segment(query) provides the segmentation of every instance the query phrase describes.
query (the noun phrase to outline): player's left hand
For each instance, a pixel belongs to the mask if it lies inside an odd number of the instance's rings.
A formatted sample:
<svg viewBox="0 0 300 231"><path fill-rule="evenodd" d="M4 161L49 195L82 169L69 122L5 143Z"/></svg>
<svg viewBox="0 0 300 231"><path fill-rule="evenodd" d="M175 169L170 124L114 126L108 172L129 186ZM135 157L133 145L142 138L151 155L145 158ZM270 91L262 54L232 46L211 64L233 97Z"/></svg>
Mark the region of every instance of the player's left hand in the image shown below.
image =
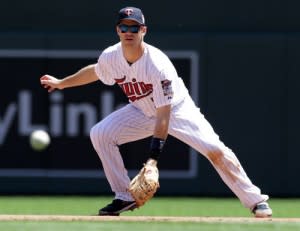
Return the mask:
<svg viewBox="0 0 300 231"><path fill-rule="evenodd" d="M142 169L140 171L138 175L134 177L132 181L130 182L129 191L135 200L136 202L137 207L139 207L143 205L149 200L153 197L159 187L159 172L157 166L157 161L153 160L154 159L149 159Z"/></svg>

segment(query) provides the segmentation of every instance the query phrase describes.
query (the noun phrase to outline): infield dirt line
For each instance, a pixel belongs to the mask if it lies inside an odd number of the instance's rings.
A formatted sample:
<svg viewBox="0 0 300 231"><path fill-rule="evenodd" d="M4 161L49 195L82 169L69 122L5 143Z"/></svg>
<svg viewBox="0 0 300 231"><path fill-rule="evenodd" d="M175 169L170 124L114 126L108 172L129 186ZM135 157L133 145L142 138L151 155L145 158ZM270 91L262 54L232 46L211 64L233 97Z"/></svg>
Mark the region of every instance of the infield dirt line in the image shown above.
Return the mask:
<svg viewBox="0 0 300 231"><path fill-rule="evenodd" d="M231 223L248 223L271 222L300 222L300 218L256 218L250 217L252 218L242 217L185 217L163 216L87 216L65 215L0 215L0 221L120 221L143 222L203 222L212 223L216 222Z"/></svg>

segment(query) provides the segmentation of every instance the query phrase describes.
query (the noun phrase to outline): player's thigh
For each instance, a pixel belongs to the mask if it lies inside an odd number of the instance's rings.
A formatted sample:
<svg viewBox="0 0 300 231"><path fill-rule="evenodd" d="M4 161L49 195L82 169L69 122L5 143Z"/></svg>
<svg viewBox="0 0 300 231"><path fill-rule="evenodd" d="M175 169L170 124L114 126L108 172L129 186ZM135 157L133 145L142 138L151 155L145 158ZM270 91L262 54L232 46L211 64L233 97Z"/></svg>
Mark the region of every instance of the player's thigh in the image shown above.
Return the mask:
<svg viewBox="0 0 300 231"><path fill-rule="evenodd" d="M219 140L219 136L215 132L210 124L205 118L198 108L192 104L184 105L174 113L171 115L169 129L169 134L173 136L187 144L192 147L199 152L205 155L209 152L217 149L221 149L225 148L224 144Z"/></svg>
<svg viewBox="0 0 300 231"><path fill-rule="evenodd" d="M100 136L104 139L108 139L118 145L145 138L149 136L153 133L154 123L153 119L147 117L140 111L136 108L129 104L115 111L94 126L91 131L95 135Z"/></svg>

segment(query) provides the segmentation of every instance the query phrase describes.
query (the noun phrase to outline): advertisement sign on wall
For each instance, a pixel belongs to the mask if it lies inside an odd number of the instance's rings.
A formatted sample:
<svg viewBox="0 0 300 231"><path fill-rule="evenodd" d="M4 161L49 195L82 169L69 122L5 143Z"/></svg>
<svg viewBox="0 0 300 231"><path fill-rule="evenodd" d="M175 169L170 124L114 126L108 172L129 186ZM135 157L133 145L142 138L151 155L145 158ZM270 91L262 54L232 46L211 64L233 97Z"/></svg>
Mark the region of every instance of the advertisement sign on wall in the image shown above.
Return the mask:
<svg viewBox="0 0 300 231"><path fill-rule="evenodd" d="M72 88L54 92L49 94L40 86L39 79L43 74L50 74L58 77L62 77L71 74L88 64L95 63L101 51L81 50L0 50L1 66L0 70L1 80L6 83L0 85L1 98L0 111L0 148L2 156L0 164L0 177L58 177L103 178L104 174L100 161L90 142L89 137L90 128L96 123L116 109L127 103L127 99L118 86L106 86L99 82L76 88ZM197 157L194 150L169 135L165 150L160 161L160 178L194 178L197 173ZM198 86L199 82L198 63L198 54L193 51L166 51L178 72L183 79L196 103L198 99ZM130 176L135 175L147 158L149 139L146 139L119 146ZM28 139L31 132L37 129L43 129L49 132L51 139L51 144L44 152L36 152L30 148Z"/></svg>

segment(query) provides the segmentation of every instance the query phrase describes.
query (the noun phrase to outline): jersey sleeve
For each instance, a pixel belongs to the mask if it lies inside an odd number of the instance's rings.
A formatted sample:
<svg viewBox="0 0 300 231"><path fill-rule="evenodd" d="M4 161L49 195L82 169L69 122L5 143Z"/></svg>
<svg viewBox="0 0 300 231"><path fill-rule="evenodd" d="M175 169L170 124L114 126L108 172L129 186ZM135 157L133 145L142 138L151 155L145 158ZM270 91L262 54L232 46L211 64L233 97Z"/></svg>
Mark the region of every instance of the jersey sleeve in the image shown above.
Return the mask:
<svg viewBox="0 0 300 231"><path fill-rule="evenodd" d="M172 104L174 93L174 80L176 76L177 78L177 73L171 61L167 60L168 61L163 64L163 69L162 69L154 76L153 77L154 81L153 82L153 100L156 108Z"/></svg>
<svg viewBox="0 0 300 231"><path fill-rule="evenodd" d="M112 71L110 67L109 68L108 58L109 58L107 54L103 53L99 56L97 64L95 66L95 71L98 77L104 84L109 85L114 85L115 83L115 81L112 77L111 79L112 74L111 73Z"/></svg>

